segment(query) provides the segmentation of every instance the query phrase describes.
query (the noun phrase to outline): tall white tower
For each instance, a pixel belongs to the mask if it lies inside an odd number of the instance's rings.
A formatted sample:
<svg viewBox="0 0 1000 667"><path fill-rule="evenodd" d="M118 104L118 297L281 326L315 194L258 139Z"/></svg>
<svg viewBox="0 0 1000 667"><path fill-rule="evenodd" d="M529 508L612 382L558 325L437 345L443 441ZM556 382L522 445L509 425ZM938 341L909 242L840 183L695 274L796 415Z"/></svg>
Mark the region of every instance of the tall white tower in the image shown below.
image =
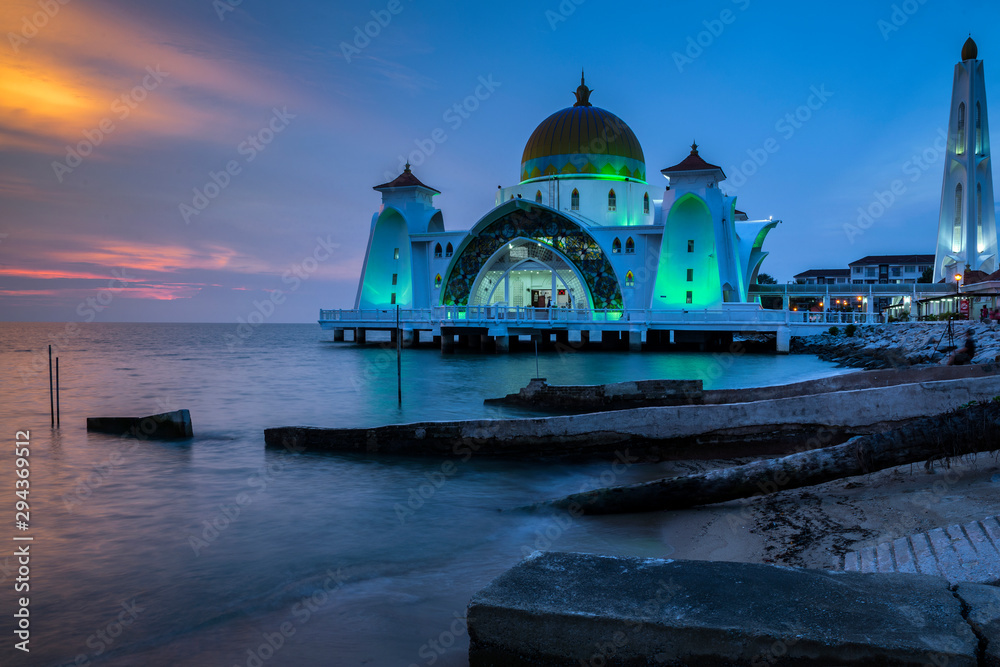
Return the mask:
<svg viewBox="0 0 1000 667"><path fill-rule="evenodd" d="M983 61L978 59L977 45L970 37L962 47L962 61L956 65L955 70L939 222L938 238L935 257L934 280L955 282L955 274L963 274L966 268L992 273L998 269L998 241L996 228Z"/></svg>

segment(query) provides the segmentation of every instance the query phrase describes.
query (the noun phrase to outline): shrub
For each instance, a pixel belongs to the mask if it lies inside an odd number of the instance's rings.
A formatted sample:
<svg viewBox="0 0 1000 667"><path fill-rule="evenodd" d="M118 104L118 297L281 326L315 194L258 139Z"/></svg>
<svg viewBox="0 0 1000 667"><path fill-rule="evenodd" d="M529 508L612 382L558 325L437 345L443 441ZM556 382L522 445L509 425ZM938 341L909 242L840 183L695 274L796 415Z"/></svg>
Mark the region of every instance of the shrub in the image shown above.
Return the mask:
<svg viewBox="0 0 1000 667"><path fill-rule="evenodd" d="M848 324L845 328L844 332L847 337L853 337L855 334L857 329L856 325L852 324Z"/></svg>
<svg viewBox="0 0 1000 667"><path fill-rule="evenodd" d="M835 326L831 326L829 330L829 334L832 336L838 336L840 332L840 331L839 327Z"/></svg>

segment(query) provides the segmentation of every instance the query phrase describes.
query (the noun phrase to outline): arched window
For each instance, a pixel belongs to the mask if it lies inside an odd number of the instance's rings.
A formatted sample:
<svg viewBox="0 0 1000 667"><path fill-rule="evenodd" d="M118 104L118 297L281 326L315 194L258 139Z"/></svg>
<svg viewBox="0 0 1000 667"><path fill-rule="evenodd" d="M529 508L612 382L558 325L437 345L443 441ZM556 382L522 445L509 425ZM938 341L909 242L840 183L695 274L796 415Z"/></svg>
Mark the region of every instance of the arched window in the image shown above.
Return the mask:
<svg viewBox="0 0 1000 667"><path fill-rule="evenodd" d="M649 214L650 210L650 202L648 193L644 194L643 204L644 214Z"/></svg>
<svg viewBox="0 0 1000 667"><path fill-rule="evenodd" d="M975 133L976 153L981 156L984 151L982 137L982 129L981 106L979 102L977 102L976 106Z"/></svg>
<svg viewBox="0 0 1000 667"><path fill-rule="evenodd" d="M440 288L442 283L442 277L439 273L437 275L434 282L434 287L436 288Z"/></svg>
<svg viewBox="0 0 1000 667"><path fill-rule="evenodd" d="M535 199L536 203L542 204L542 194L540 190L539 190L537 191L536 192Z"/></svg>
<svg viewBox="0 0 1000 667"><path fill-rule="evenodd" d="M453 247L451 243L449 242L446 247L445 254L446 257L451 257L453 254Z"/></svg>
<svg viewBox="0 0 1000 667"><path fill-rule="evenodd" d="M626 287L634 287L634 276L632 272L628 271L625 279Z"/></svg>
<svg viewBox="0 0 1000 667"><path fill-rule="evenodd" d="M579 211L580 201L580 197L578 189L573 189L571 196L571 210L575 211Z"/></svg>
<svg viewBox="0 0 1000 667"><path fill-rule="evenodd" d="M625 254L634 254L635 250L635 243L631 236L626 240L625 249Z"/></svg>
<svg viewBox="0 0 1000 667"><path fill-rule="evenodd" d="M958 115L956 150L956 154L963 154L965 151L965 136L966 114L966 108L964 102L960 104Z"/></svg>
<svg viewBox="0 0 1000 667"><path fill-rule="evenodd" d="M963 187L959 183L956 188L955 214L953 236L953 252L960 252L962 248L962 229Z"/></svg>
<svg viewBox="0 0 1000 667"><path fill-rule="evenodd" d="M620 239L616 237L613 241L612 248L612 254L620 254L622 249L622 245Z"/></svg>
<svg viewBox="0 0 1000 667"><path fill-rule="evenodd" d="M617 206L616 205L616 197L615 190L611 189L608 195L608 211L612 212L616 211Z"/></svg>
<svg viewBox="0 0 1000 667"><path fill-rule="evenodd" d="M438 258L442 257L442 247L440 243L437 243L434 250L434 258Z"/></svg>

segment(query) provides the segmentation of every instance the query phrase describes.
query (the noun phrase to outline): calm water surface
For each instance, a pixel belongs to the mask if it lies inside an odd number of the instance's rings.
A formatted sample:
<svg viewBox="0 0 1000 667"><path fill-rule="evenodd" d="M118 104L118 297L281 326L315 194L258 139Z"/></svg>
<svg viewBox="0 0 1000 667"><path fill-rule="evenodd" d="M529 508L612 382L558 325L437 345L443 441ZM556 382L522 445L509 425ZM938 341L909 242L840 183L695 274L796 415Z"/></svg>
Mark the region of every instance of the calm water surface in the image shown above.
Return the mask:
<svg viewBox="0 0 1000 667"><path fill-rule="evenodd" d="M484 407L483 399L516 391L535 375L534 354L444 356L432 349L404 351L404 405L396 406L395 355L378 347L322 343L316 325L264 325L238 347L229 348L233 325L90 324L68 332L64 324L0 324L0 418L6 450L0 467L4 522L0 540L31 534L30 655L13 649L14 549L0 550L1 665L373 665L467 665L468 639L461 618L471 595L534 548L664 557L673 552L670 537L654 516L584 518L561 526L551 518L496 511L594 486L609 464L539 464L468 460L444 469L440 460L377 460L335 455L293 455L263 450L263 428L282 425L362 426L411 421L523 416L530 413ZM703 379L707 388L746 387L787 383L844 372L812 357L759 355L725 356L688 353L550 353L540 357L540 372L552 384L592 384L633 379ZM190 409L196 437L185 444L143 442L85 432L86 416L143 415L179 408ZM30 532L14 530L14 436L16 430L31 430ZM50 429L45 345L54 341L61 365L62 428ZM658 465L633 465L615 481L624 483L657 477Z"/></svg>

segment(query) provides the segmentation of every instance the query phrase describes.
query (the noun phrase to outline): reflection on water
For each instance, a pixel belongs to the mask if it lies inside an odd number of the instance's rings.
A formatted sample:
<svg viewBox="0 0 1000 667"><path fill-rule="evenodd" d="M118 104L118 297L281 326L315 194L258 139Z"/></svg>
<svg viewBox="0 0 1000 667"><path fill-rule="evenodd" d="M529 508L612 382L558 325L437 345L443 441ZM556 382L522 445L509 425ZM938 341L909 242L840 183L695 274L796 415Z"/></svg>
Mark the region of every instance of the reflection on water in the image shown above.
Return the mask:
<svg viewBox="0 0 1000 667"><path fill-rule="evenodd" d="M406 350L403 357L404 404L397 406L394 351L319 342L318 328L310 325L264 325L233 351L226 346L232 325L117 324L83 325L71 336L63 324L1 324L0 329L0 411L9 441L17 429L31 430L31 654L15 652L9 640L0 646L0 664L189 665L465 665L467 640L460 618L471 595L535 547L668 557L674 549L653 516L570 519L496 511L594 486L610 464L534 464L470 459L445 468L441 461L288 454L263 450L263 428L282 425L365 426L396 422L514 416L525 412L482 406L483 399L516 391L535 375L534 354L443 356L435 350ZM782 384L839 372L815 358L754 355L715 357L710 354L551 353L540 356L541 374L554 384L588 384L648 378L704 379L708 388ZM86 416L144 415L179 408L190 409L196 438L184 443L145 442L85 432ZM50 430L44 348L54 337L61 370L63 428ZM3 608L13 609L11 560L0 557ZM615 481L626 482L656 477L657 467L634 465ZM3 457L3 489L13 499L13 456Z"/></svg>

